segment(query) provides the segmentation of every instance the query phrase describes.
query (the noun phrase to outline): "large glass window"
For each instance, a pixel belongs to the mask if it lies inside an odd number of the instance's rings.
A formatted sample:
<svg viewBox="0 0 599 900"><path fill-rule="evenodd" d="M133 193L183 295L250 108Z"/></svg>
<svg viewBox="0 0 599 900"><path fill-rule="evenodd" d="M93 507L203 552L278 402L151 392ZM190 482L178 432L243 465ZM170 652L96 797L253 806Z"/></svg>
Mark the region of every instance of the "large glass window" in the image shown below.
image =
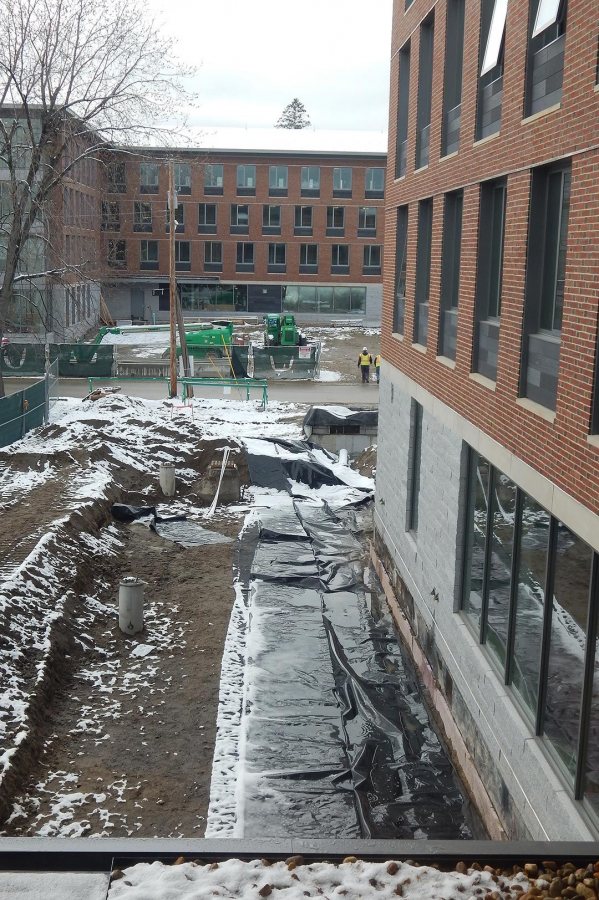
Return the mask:
<svg viewBox="0 0 599 900"><path fill-rule="evenodd" d="M385 172L384 168L375 167L371 168L367 168L365 174L365 195L367 198L380 199L384 198L384 194Z"/></svg>
<svg viewBox="0 0 599 900"><path fill-rule="evenodd" d="M214 267L218 267L218 270L222 269L222 242L207 241L204 246L204 262L206 271L215 271Z"/></svg>
<svg viewBox="0 0 599 900"><path fill-rule="evenodd" d="M479 51L479 73L477 93L476 138L481 139L500 131L503 84L503 49L508 0L481 0L481 21Z"/></svg>
<svg viewBox="0 0 599 900"><path fill-rule="evenodd" d="M300 267L313 268L317 268L318 264L318 244L300 244Z"/></svg>
<svg viewBox="0 0 599 900"><path fill-rule="evenodd" d="M418 169L429 164L430 127L431 117L433 66L434 10L420 26L420 39L418 85L416 137L416 151L415 168Z"/></svg>
<svg viewBox="0 0 599 900"><path fill-rule="evenodd" d="M216 233L217 227L217 206L213 203L200 203L198 206L198 233Z"/></svg>
<svg viewBox="0 0 599 900"><path fill-rule="evenodd" d="M540 672L542 638L550 522L550 515L530 497L525 496L523 501L518 552L518 581L515 594L513 655L510 664L511 682L533 717L536 715Z"/></svg>
<svg viewBox="0 0 599 900"><path fill-rule="evenodd" d="M586 645L590 578L592 557L591 548L562 524L558 522L553 577L553 599L551 615L551 627L548 654L546 700L543 718L543 732L552 745L565 769L573 776L576 769L584 671L584 657Z"/></svg>
<svg viewBox="0 0 599 900"><path fill-rule="evenodd" d="M399 55L399 85L396 144L395 178L405 176L407 163L407 140L409 105L410 67L410 55L411 45L409 40L401 49Z"/></svg>
<svg viewBox="0 0 599 900"><path fill-rule="evenodd" d="M349 268L349 245L332 245L331 249L332 255L332 270L333 274L337 273L341 273L341 269L345 273Z"/></svg>
<svg viewBox="0 0 599 900"><path fill-rule="evenodd" d="M426 347L428 331L428 313L430 278L431 256L432 224L433 204L432 197L418 202L418 232L416 270L415 307L413 341Z"/></svg>
<svg viewBox="0 0 599 900"><path fill-rule="evenodd" d="M204 194L223 194L224 177L223 164L207 164L204 169Z"/></svg>
<svg viewBox="0 0 599 900"><path fill-rule="evenodd" d="M441 280L441 317L439 333L439 354L452 359L456 359L457 329L457 315L459 295L459 281L460 273L463 190L445 194L443 227L442 263Z"/></svg>
<svg viewBox="0 0 599 900"><path fill-rule="evenodd" d="M570 777L574 798L585 798L594 812L599 814L599 658L596 640L599 616L599 557L587 543L518 488L508 477L470 449L462 609L503 670L504 683L511 686L528 716L532 732L543 738L547 750L563 774Z"/></svg>
<svg viewBox="0 0 599 900"><path fill-rule="evenodd" d="M377 245L366 245L363 249L363 274L374 275L381 275L381 259L382 257L381 246Z"/></svg>
<svg viewBox="0 0 599 900"><path fill-rule="evenodd" d="M303 166L301 169L301 192L303 196L319 196L320 192L320 167L316 166Z"/></svg>
<svg viewBox="0 0 599 900"><path fill-rule="evenodd" d="M476 299L473 370L491 379L496 380L498 356L504 241L506 200L507 188L505 178L481 184L477 262Z"/></svg>
<svg viewBox="0 0 599 900"><path fill-rule="evenodd" d="M237 245L236 261L237 259L237 268L245 271L247 267L251 267L253 271L254 259L254 243L241 243L240 241Z"/></svg>
<svg viewBox="0 0 599 900"><path fill-rule="evenodd" d="M270 243L268 246L268 264L269 270L276 271L280 271L285 269L286 261L286 245L283 243Z"/></svg>
<svg viewBox="0 0 599 900"><path fill-rule="evenodd" d="M269 194L272 196L284 196L287 194L288 186L288 166L269 166Z"/></svg>
<svg viewBox="0 0 599 900"><path fill-rule="evenodd" d="M153 270L157 270L159 266L158 247L158 242L154 240L142 240L140 243L140 269Z"/></svg>
<svg viewBox="0 0 599 900"><path fill-rule="evenodd" d="M140 191L143 193L158 193L159 187L160 166L158 164L148 163L140 163Z"/></svg>
<svg viewBox="0 0 599 900"><path fill-rule="evenodd" d="M599 614L595 613L595 637L594 652L592 658L593 673L592 692L590 701L588 734L586 740L587 749L583 775L583 790L585 799L595 814L599 819ZM599 602L599 563L595 564L594 594L593 601L596 606Z"/></svg>
<svg viewBox="0 0 599 900"><path fill-rule="evenodd" d="M248 233L249 229L249 206L245 205L231 204L230 211L230 229L232 233Z"/></svg>
<svg viewBox="0 0 599 900"><path fill-rule="evenodd" d="M256 186L256 165L237 165L237 192L245 194L254 194Z"/></svg>
<svg viewBox="0 0 599 900"><path fill-rule="evenodd" d="M351 167L333 167L333 196L351 197L352 191L352 171Z"/></svg>
<svg viewBox="0 0 599 900"><path fill-rule="evenodd" d="M530 0L529 25L529 38L527 50L525 115L533 115L561 102L563 81L567 0Z"/></svg>
<svg viewBox="0 0 599 900"><path fill-rule="evenodd" d="M279 206L265 204L263 207L263 230L267 233L280 232L281 226L281 207Z"/></svg>
<svg viewBox="0 0 599 900"><path fill-rule="evenodd" d="M448 0L446 10L445 59L443 101L442 141L441 152L442 157L458 151L460 131L464 32L464 14L465 0Z"/></svg>
<svg viewBox="0 0 599 900"><path fill-rule="evenodd" d="M312 234L313 209L311 206L295 206L295 211L294 228L296 234Z"/></svg>
<svg viewBox="0 0 599 900"><path fill-rule="evenodd" d="M463 594L463 609L469 617L476 629L480 633L486 550L487 523L489 503L490 477L490 467L487 460L475 452L471 450L469 464L468 523L466 543Z"/></svg>
<svg viewBox="0 0 599 900"><path fill-rule="evenodd" d="M327 209L327 228L326 232L328 236L343 235L344 231L345 217L345 209L341 206L329 206Z"/></svg>
<svg viewBox="0 0 599 900"><path fill-rule="evenodd" d="M175 190L179 193L185 195L191 194L191 167L189 164L181 163L174 164L174 170Z"/></svg>
<svg viewBox="0 0 599 900"><path fill-rule="evenodd" d="M358 226L358 236L369 236L376 233L377 223L377 211L376 207L359 207Z"/></svg>
<svg viewBox="0 0 599 900"><path fill-rule="evenodd" d="M152 206L150 202L136 202L134 204L134 231L139 232L145 232L152 231L153 227Z"/></svg>
<svg viewBox="0 0 599 900"><path fill-rule="evenodd" d="M555 409L557 392L565 279L571 172L569 163L539 168L533 171L530 206L527 267L521 373L521 391L527 397L551 409Z"/></svg>
<svg viewBox="0 0 599 900"><path fill-rule="evenodd" d="M186 241L177 241L175 244L175 268L180 271L190 271L191 265L190 246L190 242Z"/></svg>
<svg viewBox="0 0 599 900"><path fill-rule="evenodd" d="M406 283L407 261L408 209L407 205L397 209L396 247L395 262L395 296L393 329L395 333L403 334L404 330Z"/></svg>
<svg viewBox="0 0 599 900"><path fill-rule="evenodd" d="M411 412L411 425L408 482L407 512L406 531L418 532L421 467L422 445L422 431L423 407L412 399Z"/></svg>
<svg viewBox="0 0 599 900"><path fill-rule="evenodd" d="M510 592L516 506L516 485L500 472L494 469L492 484L491 501L491 525L487 587L487 605L483 636L503 668L505 664L508 635L508 624L510 605Z"/></svg>

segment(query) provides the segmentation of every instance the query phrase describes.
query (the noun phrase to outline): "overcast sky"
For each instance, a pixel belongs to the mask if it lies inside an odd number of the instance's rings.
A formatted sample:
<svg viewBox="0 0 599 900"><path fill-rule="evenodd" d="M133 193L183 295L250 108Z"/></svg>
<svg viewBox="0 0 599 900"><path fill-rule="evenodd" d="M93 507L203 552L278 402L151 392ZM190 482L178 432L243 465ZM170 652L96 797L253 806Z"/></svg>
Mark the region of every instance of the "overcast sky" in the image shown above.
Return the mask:
<svg viewBox="0 0 599 900"><path fill-rule="evenodd" d="M299 0L211 0L148 0L148 5L163 22L163 27L175 36L181 59L199 67L193 88L199 96L189 124L199 126L272 127L289 101L296 96L304 103L314 128L387 131L391 14L392 0Z"/></svg>

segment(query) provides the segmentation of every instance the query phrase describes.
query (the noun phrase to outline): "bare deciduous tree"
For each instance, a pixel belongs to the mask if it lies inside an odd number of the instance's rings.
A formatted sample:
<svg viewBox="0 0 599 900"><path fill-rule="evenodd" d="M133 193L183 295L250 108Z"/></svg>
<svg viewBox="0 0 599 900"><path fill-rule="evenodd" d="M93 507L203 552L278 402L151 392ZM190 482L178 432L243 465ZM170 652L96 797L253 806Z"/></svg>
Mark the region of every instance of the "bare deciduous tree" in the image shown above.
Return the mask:
<svg viewBox="0 0 599 900"><path fill-rule="evenodd" d="M67 275L74 268L56 238L56 202L62 195L62 183L89 157L99 162L110 145L145 144L151 134L153 142L168 143L174 133L164 125L172 122L184 93L181 80L187 73L174 59L173 47L146 14L142 0L0 0L2 35L0 42L0 279L0 339L6 327L13 300L23 282L36 285ZM4 392L0 373L0 397ZM32 252L37 246L45 252ZM32 258L40 261L32 266Z"/></svg>

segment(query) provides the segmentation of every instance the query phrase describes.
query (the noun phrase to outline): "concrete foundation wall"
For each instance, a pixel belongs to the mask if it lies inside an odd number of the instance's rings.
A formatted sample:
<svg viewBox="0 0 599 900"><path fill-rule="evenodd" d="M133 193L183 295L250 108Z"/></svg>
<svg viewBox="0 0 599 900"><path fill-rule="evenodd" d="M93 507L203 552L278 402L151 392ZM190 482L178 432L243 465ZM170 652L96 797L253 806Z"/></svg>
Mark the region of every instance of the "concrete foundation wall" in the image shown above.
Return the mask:
<svg viewBox="0 0 599 900"><path fill-rule="evenodd" d="M367 285L365 313L365 321L368 326L373 327L380 327L382 318L383 285L379 283Z"/></svg>
<svg viewBox="0 0 599 900"><path fill-rule="evenodd" d="M383 364L380 397L375 524L375 548L397 598L436 681L509 839L587 839L596 838L550 764L540 743L526 724L505 687L459 612L465 490L466 446L450 416L437 415L438 403L427 403L422 390L410 390L410 381L390 366ZM413 399L423 403L422 448L417 532L406 532L411 467L410 436L414 420Z"/></svg>
<svg viewBox="0 0 599 900"><path fill-rule="evenodd" d="M368 435L318 434L312 433L308 439L314 443L333 453L338 454L341 449L346 449L351 457L356 456L369 447L377 444L377 435Z"/></svg>

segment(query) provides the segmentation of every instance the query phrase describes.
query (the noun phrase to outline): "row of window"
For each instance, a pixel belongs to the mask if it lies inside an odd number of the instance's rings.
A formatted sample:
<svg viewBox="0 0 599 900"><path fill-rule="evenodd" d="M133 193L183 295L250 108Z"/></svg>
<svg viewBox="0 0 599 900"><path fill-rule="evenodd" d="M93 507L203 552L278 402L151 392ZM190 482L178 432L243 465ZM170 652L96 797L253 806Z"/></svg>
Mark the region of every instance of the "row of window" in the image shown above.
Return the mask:
<svg viewBox="0 0 599 900"><path fill-rule="evenodd" d="M229 226L232 233L249 233L251 210L257 211L259 207L246 204L230 204L229 217ZM155 224L153 206L151 202L135 201L133 211L133 230L140 232L152 232ZM218 224L218 205L211 203L199 203L198 208L197 228L199 233L210 234L216 233ZM262 208L262 229L265 234L281 233L283 219L283 206L264 204ZM326 211L326 227L328 236L343 236L346 224L346 206L327 206ZM307 235L312 233L315 218L313 206L294 206L294 229L296 234ZM108 231L119 231L121 226L121 213L119 201L102 201L102 229ZM358 236L373 236L377 231L377 207L358 207ZM182 233L185 229L186 210L190 211L191 204L179 203L175 212L176 230ZM168 232L170 220L170 211L166 210L166 229Z"/></svg>
<svg viewBox="0 0 599 900"><path fill-rule="evenodd" d="M203 169L203 189L205 194L220 194L224 192L225 169L223 164L207 164L195 167L188 163L179 163L174 165L175 189L180 194L192 194L192 173ZM264 168L251 164L236 165L236 191L242 195L255 195L258 182ZM141 193L159 193L160 174L164 167L159 163L140 163L139 172L139 189ZM268 170L268 191L271 196L287 196L289 183L289 167L284 165L269 165ZM300 187L302 195L316 197L320 196L321 182L321 166L300 166ZM353 171L351 167L333 167L333 196L352 197ZM384 167L368 167L365 171L365 197L384 198ZM108 188L110 192L123 193L127 192L126 166L123 160L112 160L108 166Z"/></svg>
<svg viewBox="0 0 599 900"><path fill-rule="evenodd" d="M468 460L464 546L460 606L478 641L488 649L491 658L535 736L541 737L548 752L571 785L574 798L585 802L590 811L599 817L599 571L599 554L473 449L468 448ZM422 406L412 400L408 462L406 531L417 534L422 458Z"/></svg>
<svg viewBox="0 0 599 900"><path fill-rule="evenodd" d="M533 169L531 183L520 385L520 394L552 410L556 404L564 295L571 175L570 160ZM506 204L509 190L508 178L481 183L476 269L474 341L472 351L472 370L492 380L496 379L498 362ZM441 268L439 337L436 353L454 360L456 352L461 256L461 237L463 206L463 190L444 194ZM433 197L419 200L417 211L417 236L412 341L427 346L430 283ZM403 335L405 326L408 220L412 210L404 206L397 210L397 223L394 331Z"/></svg>
<svg viewBox="0 0 599 900"><path fill-rule="evenodd" d="M529 116L560 102L562 91L567 0L529 0L528 49L527 55L524 115ZM481 6L475 139L479 140L500 131L503 87L503 53L509 0L481 0ZM443 90L441 157L459 150L461 111L465 0L446 0L445 60ZM420 23L419 40L416 133L414 165L417 170L429 164L429 156L433 74L435 9ZM407 142L411 59L411 43L409 39L399 52L399 79L395 176L401 177L406 173L408 152Z"/></svg>
<svg viewBox="0 0 599 900"><path fill-rule="evenodd" d="M599 659L596 655L599 621L599 558L587 544L481 456L471 450L467 526L462 608L480 643L484 644L534 734L540 737L570 785L575 799L581 800L599 817Z"/></svg>
<svg viewBox="0 0 599 900"><path fill-rule="evenodd" d="M318 274L319 266L319 244L299 244L299 271L303 274ZM139 244L139 268L143 270L159 270L159 242L155 240L142 240ZM350 266L350 245L334 244L330 248L330 274L349 274ZM268 271L274 273L285 272L288 260L287 245L283 243L268 243L267 248L267 261ZM382 249L380 245L367 245L362 248L362 274L367 275L381 275ZM204 272L221 272L223 268L223 242L207 241L204 245ZM236 246L236 270L253 272L255 263L255 246L253 242L238 242ZM123 240L108 241L108 264L115 268L127 268L127 242ZM177 240L175 244L175 260L177 271L191 271L191 242Z"/></svg>
<svg viewBox="0 0 599 900"><path fill-rule="evenodd" d="M228 284L179 284L182 309L195 312L210 309L214 310L258 313L263 312L342 314L353 313L364 313L366 304L366 288L362 286L321 286L272 284L266 285ZM159 309L164 310L168 309L168 291L164 290L159 294Z"/></svg>

